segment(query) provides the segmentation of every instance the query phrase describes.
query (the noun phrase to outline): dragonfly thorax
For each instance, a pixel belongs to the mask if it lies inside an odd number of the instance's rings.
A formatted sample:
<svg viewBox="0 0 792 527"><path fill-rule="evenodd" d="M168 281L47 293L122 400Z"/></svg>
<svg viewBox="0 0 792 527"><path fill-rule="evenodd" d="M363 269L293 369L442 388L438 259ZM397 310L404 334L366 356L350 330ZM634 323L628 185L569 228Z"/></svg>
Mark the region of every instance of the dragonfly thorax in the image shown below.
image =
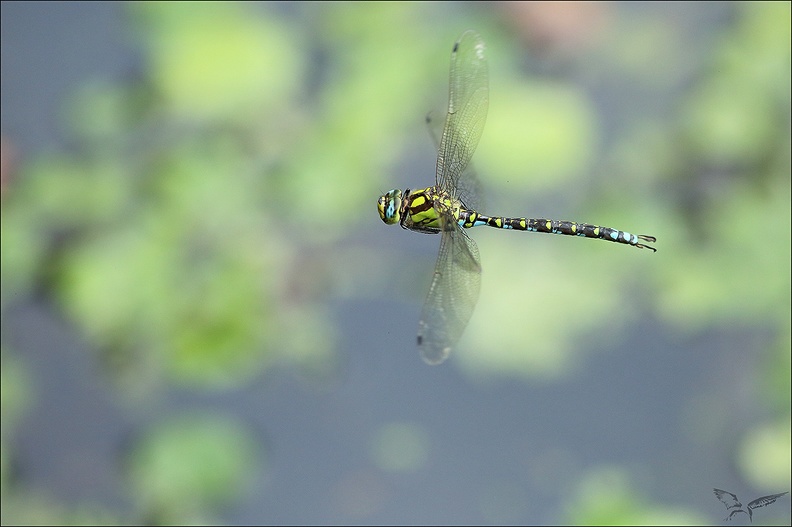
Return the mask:
<svg viewBox="0 0 792 527"><path fill-rule="evenodd" d="M416 190L405 189L403 192L399 190L392 190L379 198L378 203L378 208L381 219L387 224L399 224L402 228L422 233L435 234L441 232L445 224L447 229L458 222L463 209L460 201L438 191L435 186Z"/></svg>

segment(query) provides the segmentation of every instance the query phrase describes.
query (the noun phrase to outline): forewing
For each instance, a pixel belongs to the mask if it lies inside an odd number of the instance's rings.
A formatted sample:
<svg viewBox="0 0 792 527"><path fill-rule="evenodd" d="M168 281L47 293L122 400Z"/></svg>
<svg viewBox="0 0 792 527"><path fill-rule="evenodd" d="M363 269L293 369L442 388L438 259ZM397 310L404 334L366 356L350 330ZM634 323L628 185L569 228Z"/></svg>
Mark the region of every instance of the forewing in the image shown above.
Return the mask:
<svg viewBox="0 0 792 527"><path fill-rule="evenodd" d="M440 189L444 190L456 197L465 198L475 198L478 190L475 175L471 178L465 175L465 170L477 146L483 130L488 109L488 68L486 59L484 42L476 31L467 31L457 41L452 52L450 70L448 111L438 153L436 172L436 182ZM462 199L464 205L473 209L473 204Z"/></svg>
<svg viewBox="0 0 792 527"><path fill-rule="evenodd" d="M456 197L463 203L464 207L470 210L481 210L485 208L480 181L474 168L472 162L468 162L466 167L456 181ZM426 123L435 148L439 150L443 132L443 122L435 112L431 112L426 115Z"/></svg>
<svg viewBox="0 0 792 527"><path fill-rule="evenodd" d="M430 289L422 311L418 334L418 343L423 360L430 364L438 364L444 361L460 338L471 316L479 295L481 270L478 250L474 241L450 217L444 224L439 252Z"/></svg>

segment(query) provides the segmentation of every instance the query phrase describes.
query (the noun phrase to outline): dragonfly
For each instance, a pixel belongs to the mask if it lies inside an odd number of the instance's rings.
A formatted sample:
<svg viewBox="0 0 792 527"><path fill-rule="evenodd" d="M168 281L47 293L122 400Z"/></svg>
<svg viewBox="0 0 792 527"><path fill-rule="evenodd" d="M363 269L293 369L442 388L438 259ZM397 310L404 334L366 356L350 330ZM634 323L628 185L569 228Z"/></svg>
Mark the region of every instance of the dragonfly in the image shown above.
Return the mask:
<svg viewBox="0 0 792 527"><path fill-rule="evenodd" d="M657 242L654 236L632 234L628 232L592 224L544 219L514 218L484 215L476 210L480 203L480 184L469 163L482 134L488 110L489 96L488 68L484 42L477 32L468 29L453 45L450 64L448 111L439 144L436 164L435 185L417 190L393 189L379 197L377 206L381 220L388 225L399 224L402 228L422 233L441 234L439 250L429 291L423 307L418 329L417 342L423 361L433 365L444 362L461 337L471 317L480 292L481 276L480 255L476 244L464 230L475 227L486 226L503 229L559 234L600 239L656 251L649 243Z"/></svg>

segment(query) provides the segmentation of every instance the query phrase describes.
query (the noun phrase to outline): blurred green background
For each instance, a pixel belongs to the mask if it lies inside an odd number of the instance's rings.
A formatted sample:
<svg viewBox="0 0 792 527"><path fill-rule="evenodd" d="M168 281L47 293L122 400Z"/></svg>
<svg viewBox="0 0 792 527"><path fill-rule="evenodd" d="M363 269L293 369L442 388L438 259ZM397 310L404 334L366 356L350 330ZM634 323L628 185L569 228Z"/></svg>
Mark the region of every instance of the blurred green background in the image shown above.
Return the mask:
<svg viewBox="0 0 792 527"><path fill-rule="evenodd" d="M759 496L790 490L790 222L790 3L42 3L2 2L2 24L2 423L0 469L3 524L153 523L320 524L713 524L727 515L711 488L733 491L745 503ZM377 218L375 199L389 189L432 185L435 153L423 118L428 110L444 115L451 45L469 27L486 41L490 70L490 112L474 161L486 193L485 213L591 222L658 237L656 254L597 241L486 229L474 230L483 264L481 299L457 351L439 368L422 363L414 342L439 240L386 226ZM788 496L754 513L759 523L790 524Z"/></svg>

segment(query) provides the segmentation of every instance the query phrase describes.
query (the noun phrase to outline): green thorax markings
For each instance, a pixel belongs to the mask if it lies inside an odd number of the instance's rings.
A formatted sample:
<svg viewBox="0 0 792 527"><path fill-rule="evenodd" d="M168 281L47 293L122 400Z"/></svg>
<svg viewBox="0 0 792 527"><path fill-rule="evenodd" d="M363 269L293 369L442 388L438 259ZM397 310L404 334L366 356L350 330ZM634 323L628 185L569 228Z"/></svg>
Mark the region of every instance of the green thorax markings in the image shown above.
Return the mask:
<svg viewBox="0 0 792 527"><path fill-rule="evenodd" d="M438 192L437 187L428 187L423 189L413 190L407 189L403 192L397 189L392 190L379 198L378 203L378 208L381 219L388 224L399 223L403 228L424 233L437 233L442 230L440 217L443 213L449 218L453 218L453 223L457 223L463 210L461 202L452 198L445 193Z"/></svg>

